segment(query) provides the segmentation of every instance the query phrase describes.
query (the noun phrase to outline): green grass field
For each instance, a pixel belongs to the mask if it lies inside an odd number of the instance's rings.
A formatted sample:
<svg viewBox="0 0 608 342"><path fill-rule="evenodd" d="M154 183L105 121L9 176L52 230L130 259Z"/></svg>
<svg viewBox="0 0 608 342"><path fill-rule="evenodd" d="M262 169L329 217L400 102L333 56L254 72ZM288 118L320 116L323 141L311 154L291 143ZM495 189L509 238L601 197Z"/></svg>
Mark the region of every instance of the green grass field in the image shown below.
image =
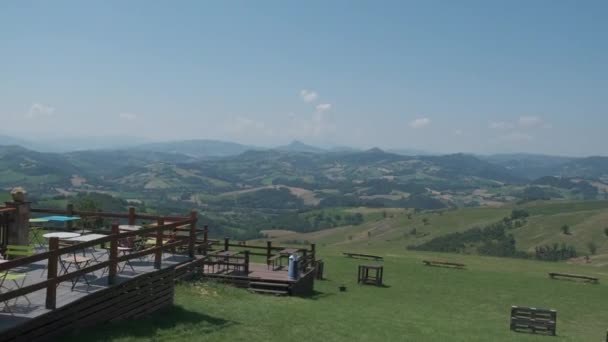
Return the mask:
<svg viewBox="0 0 608 342"><path fill-rule="evenodd" d="M575 266L566 264L469 256L439 255L431 253L406 253L388 256L384 262L386 288L356 285L357 266L361 261L342 257L335 251L322 251L328 279L314 284L317 294L310 298L296 298L255 295L243 290L221 285L184 283L177 288L175 307L144 320L101 327L85 333L88 341L283 341L288 340L331 341L541 341L549 339L560 341L600 341L607 328L608 312L605 307L608 290L603 282L608 281L608 270L590 266ZM510 332L508 326L509 309L511 305L544 307L558 310L558 336L554 338ZM547 271L573 272L600 276L600 286L570 281L549 280ZM455 259L468 265L465 271L422 266L423 258ZM347 292L341 293L337 287L343 284L347 286ZM79 341L83 337L75 335L70 340Z"/></svg>
<svg viewBox="0 0 608 342"><path fill-rule="evenodd" d="M604 341L608 325L607 295L608 263L606 256L606 238L594 235L607 212L606 203L575 204L576 210L559 203L531 204L537 211L521 229L530 232L520 237L524 246L545 235L559 239L572 237L559 237L559 224L566 222L572 225L574 234L594 237L601 246L601 253L592 258L592 264L566 263L406 251L405 246L416 238L402 236L414 226L427 231L433 236L496 220L509 213L511 209L466 209L436 213L417 214L409 220L405 211L391 213L393 217L355 227L346 227L300 235L318 243L319 257L325 261L325 280L315 282L316 294L309 298L276 297L252 294L244 290L211 283L183 283L177 287L174 307L143 320L107 325L69 337L68 341L81 341L84 335L88 341L302 341ZM510 305L531 306L558 310L557 338L508 331ZM375 253L385 257L385 288L356 285L357 264L370 262L342 257L341 251L357 251ZM548 271L590 275L600 278L600 285L579 282L548 279ZM440 259L461 262L467 265L465 271L423 266L422 259ZM429 217L431 223L425 227L420 224L423 216ZM347 285L347 292L338 292L338 286Z"/></svg>

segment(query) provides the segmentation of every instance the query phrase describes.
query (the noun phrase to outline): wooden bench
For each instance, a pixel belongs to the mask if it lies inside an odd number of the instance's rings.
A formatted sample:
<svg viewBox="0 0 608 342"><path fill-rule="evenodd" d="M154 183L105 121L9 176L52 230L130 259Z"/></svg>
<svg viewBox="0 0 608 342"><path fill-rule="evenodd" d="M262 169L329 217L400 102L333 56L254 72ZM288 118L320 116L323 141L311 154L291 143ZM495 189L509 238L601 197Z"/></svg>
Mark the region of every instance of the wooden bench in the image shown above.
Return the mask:
<svg viewBox="0 0 608 342"><path fill-rule="evenodd" d="M431 260L423 260L423 263L428 266L433 266L452 267L457 268L462 269L460 268L465 268L465 264L459 263Z"/></svg>
<svg viewBox="0 0 608 342"><path fill-rule="evenodd" d="M281 264L282 255L278 254L272 256L267 259L267 266L269 269L272 264L272 270L275 270L277 262L280 264Z"/></svg>
<svg viewBox="0 0 608 342"><path fill-rule="evenodd" d="M511 306L510 325L510 330L515 331L526 330L535 333L540 332L549 334L555 337L556 333L556 323L557 311L553 310L542 309L526 307Z"/></svg>
<svg viewBox="0 0 608 342"><path fill-rule="evenodd" d="M599 278L591 277L587 276L570 274L560 273L549 273L549 275L551 279L564 278L581 279L595 284L599 283Z"/></svg>
<svg viewBox="0 0 608 342"><path fill-rule="evenodd" d="M360 258L368 258L373 259L379 261L383 261L383 257L374 255L365 254L353 253L343 252L343 255L353 258L355 257Z"/></svg>

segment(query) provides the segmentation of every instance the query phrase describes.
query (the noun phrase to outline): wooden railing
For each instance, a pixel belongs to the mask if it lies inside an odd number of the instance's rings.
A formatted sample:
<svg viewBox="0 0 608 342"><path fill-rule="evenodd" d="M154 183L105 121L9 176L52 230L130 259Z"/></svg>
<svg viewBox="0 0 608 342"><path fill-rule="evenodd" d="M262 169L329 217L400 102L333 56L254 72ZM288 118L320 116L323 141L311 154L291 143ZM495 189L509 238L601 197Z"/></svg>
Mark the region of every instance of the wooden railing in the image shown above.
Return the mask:
<svg viewBox="0 0 608 342"><path fill-rule="evenodd" d="M108 285L115 285L119 263L154 254L154 269L161 269L162 252L182 246L187 246L188 256L194 259L196 246L196 237L197 231L196 226L198 218L197 212L193 211L189 217L164 217L152 215L137 215L132 208L127 214L73 211L69 215L88 216L96 216L118 218L127 218L130 224L135 224L136 219L156 219L156 226L143 228L136 231L120 233L117 222L112 225L111 235L87 242L79 243L60 248L58 238L49 238L49 251L34 255L13 260L0 264L0 273L19 267L26 266L39 261L48 260L47 279L42 281L0 294L0 303L46 288L46 309L56 309L56 290L59 283L77 278L101 269L108 268ZM107 243L110 244L108 260L70 272L60 275L58 273L58 265L61 255L75 253L82 250ZM127 238L139 236L146 238L152 236L157 237L155 246L120 256L118 254L119 241ZM164 244L164 238L173 234L165 235L166 231L188 231L188 236L177 236L176 240ZM59 214L66 215L67 211L44 209L32 209L32 212ZM175 221L170 223L164 223L167 221Z"/></svg>
<svg viewBox="0 0 608 342"><path fill-rule="evenodd" d="M211 248L215 247L225 251L233 248L247 250L249 255L262 256L266 257L266 261L277 254L275 253L290 247L284 246L273 246L272 241L266 241L266 246L252 245L247 243L247 241L234 241L231 243L229 238L224 238L224 240L208 240L209 245ZM297 248L297 252L301 255L299 266L302 270L306 270L308 268L313 266L316 258L316 245L311 243L310 249L304 248ZM259 252L255 252L256 249Z"/></svg>

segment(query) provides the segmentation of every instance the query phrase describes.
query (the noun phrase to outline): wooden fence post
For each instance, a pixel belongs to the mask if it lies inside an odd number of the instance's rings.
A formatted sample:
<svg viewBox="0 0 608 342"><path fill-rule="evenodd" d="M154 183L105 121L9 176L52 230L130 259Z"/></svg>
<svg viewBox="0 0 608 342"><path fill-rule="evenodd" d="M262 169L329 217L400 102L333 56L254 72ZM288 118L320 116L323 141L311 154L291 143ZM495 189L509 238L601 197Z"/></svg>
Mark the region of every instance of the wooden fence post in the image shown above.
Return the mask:
<svg viewBox="0 0 608 342"><path fill-rule="evenodd" d="M196 229L198 218L198 213L196 210L192 210L190 218L191 220L189 235L189 257L194 259L195 255L195 251L196 233Z"/></svg>
<svg viewBox="0 0 608 342"><path fill-rule="evenodd" d="M119 228L118 223L113 223L111 228L112 230L112 240L110 241L109 266L108 280L108 284L111 285L115 284L118 266L117 260L118 254L118 240L117 236L119 233Z"/></svg>
<svg viewBox="0 0 608 342"><path fill-rule="evenodd" d="M314 244L311 244L311 253L313 265L315 263L316 259L316 244L312 243Z"/></svg>
<svg viewBox="0 0 608 342"><path fill-rule="evenodd" d="M72 203L68 203L66 209L66 215L71 217L72 216L73 216L74 207ZM66 223L66 227L68 230L72 230L73 228L73 221L67 221Z"/></svg>
<svg viewBox="0 0 608 342"><path fill-rule="evenodd" d="M303 255L302 258L303 262L301 263L303 271L305 271L307 264L307 250L305 249L302 250Z"/></svg>
<svg viewBox="0 0 608 342"><path fill-rule="evenodd" d="M246 276L249 272L249 263L250 257L249 252L250 254L249 250L245 250L244 252L245 260L245 270Z"/></svg>
<svg viewBox="0 0 608 342"><path fill-rule="evenodd" d="M135 207L131 206L129 207L128 218L128 224L131 225L135 225L136 221L136 211Z"/></svg>
<svg viewBox="0 0 608 342"><path fill-rule="evenodd" d="M272 256L272 241L267 241L267 260L271 258Z"/></svg>
<svg viewBox="0 0 608 342"><path fill-rule="evenodd" d="M57 251L59 248L59 240L56 236L49 239L49 251L51 254L49 255L47 271L47 280L54 280L49 282L47 286L46 299L46 308L53 311L56 307L56 293L57 287L56 280L58 271L58 267L59 255Z"/></svg>
<svg viewBox="0 0 608 342"><path fill-rule="evenodd" d="M164 219L162 218L158 218L157 221L156 242L156 247L162 247L163 245L163 233ZM161 264L163 252L162 250L158 250L155 253L154 269L159 269L161 268Z"/></svg>
<svg viewBox="0 0 608 342"><path fill-rule="evenodd" d="M207 256L207 251L209 247L208 242L208 227L206 224L204 227L204 233L203 255Z"/></svg>
<svg viewBox="0 0 608 342"><path fill-rule="evenodd" d="M230 238L226 237L224 239L224 251L228 251L229 249L229 239Z"/></svg>

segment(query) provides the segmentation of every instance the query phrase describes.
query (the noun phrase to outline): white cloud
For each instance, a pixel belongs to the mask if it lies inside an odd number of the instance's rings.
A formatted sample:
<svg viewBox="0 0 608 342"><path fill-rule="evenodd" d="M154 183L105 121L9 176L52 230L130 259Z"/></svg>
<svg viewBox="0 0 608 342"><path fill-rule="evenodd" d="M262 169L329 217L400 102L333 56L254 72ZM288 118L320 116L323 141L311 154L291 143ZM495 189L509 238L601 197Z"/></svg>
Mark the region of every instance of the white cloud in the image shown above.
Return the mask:
<svg viewBox="0 0 608 342"><path fill-rule="evenodd" d="M519 118L518 123L521 127L535 127L541 125L543 122L543 120L537 116L523 116Z"/></svg>
<svg viewBox="0 0 608 342"><path fill-rule="evenodd" d="M432 121L428 118L424 117L425 118L418 118L414 120L409 123L409 126L416 129L421 128L428 126L431 122Z"/></svg>
<svg viewBox="0 0 608 342"><path fill-rule="evenodd" d="M300 96L303 101L309 103L314 102L318 97L318 95L315 91L311 90L304 89L300 91Z"/></svg>
<svg viewBox="0 0 608 342"><path fill-rule="evenodd" d="M120 113L119 116L121 119L131 121L135 120L137 118L137 114L126 112L122 112L124 113Z"/></svg>
<svg viewBox="0 0 608 342"><path fill-rule="evenodd" d="M506 122L491 122L488 127L492 129L505 130L514 128L514 124Z"/></svg>
<svg viewBox="0 0 608 342"><path fill-rule="evenodd" d="M328 111L332 108L332 105L328 103L324 103L316 106L316 111L322 113Z"/></svg>
<svg viewBox="0 0 608 342"><path fill-rule="evenodd" d="M52 115L55 111L55 108L45 105L37 103L33 103L27 113L26 112L25 117L30 119L35 118L41 116L48 116Z"/></svg>

